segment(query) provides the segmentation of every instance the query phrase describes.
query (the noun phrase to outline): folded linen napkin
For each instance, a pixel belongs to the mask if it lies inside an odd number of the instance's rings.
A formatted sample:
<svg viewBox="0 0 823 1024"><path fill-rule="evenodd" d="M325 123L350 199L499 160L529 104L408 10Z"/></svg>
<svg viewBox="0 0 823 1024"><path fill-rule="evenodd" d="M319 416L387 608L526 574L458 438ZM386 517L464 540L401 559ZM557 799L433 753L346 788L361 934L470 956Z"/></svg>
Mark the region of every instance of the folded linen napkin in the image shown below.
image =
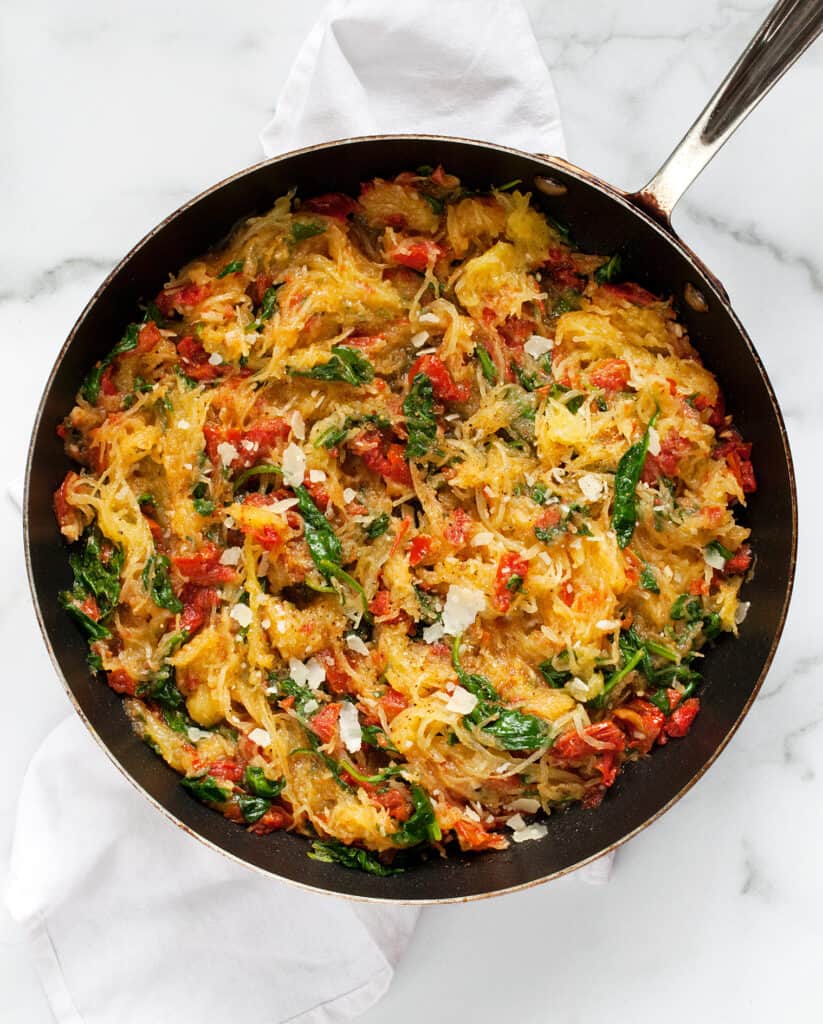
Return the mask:
<svg viewBox="0 0 823 1024"><path fill-rule="evenodd" d="M47 737L30 765L21 792L6 899L10 912L30 933L42 982L59 1024L145 1024L193 1017L206 1024L232 1018L272 1024L332 1024L353 1018L373 1005L385 991L417 921L416 908L372 906L316 895L258 875L196 843L162 817L114 769L74 715ZM552 83L519 0L409 0L398 6L374 0L335 0L324 12L298 54L272 120L260 137L267 156L316 142L379 132L426 132L485 138L528 150L563 154L564 146ZM607 879L612 858L604 858L577 875L596 884Z"/></svg>

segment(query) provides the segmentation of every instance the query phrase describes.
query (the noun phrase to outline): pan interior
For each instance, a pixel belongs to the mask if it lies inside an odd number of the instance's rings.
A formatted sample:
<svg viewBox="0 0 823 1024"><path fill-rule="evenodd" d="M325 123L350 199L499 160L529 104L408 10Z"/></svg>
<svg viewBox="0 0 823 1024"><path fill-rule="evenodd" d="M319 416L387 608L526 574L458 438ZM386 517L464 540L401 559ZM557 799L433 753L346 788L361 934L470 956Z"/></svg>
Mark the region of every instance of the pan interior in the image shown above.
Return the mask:
<svg viewBox="0 0 823 1024"><path fill-rule="evenodd" d="M270 161L233 177L189 203L146 237L102 285L77 323L55 365L34 428L27 471L26 540L30 580L43 633L53 659L79 711L115 762L160 806L203 839L253 867L315 889L363 898L420 902L464 899L508 890L552 877L604 852L650 822L695 781L727 741L757 691L781 632L793 579L796 521L793 473L783 423L766 375L744 332L726 303L685 249L613 191L572 168L490 145L430 137L379 137L317 147ZM582 251L608 254L621 249L627 277L660 294L674 294L680 317L707 366L717 377L742 435L752 442L759 487L741 521L752 529L756 572L741 594L752 606L738 642L726 637L704 659L703 707L687 740L657 749L653 757L627 766L597 811L573 808L551 816L548 838L500 852L435 860L402 875L379 878L308 859L305 838L281 832L259 839L188 797L178 784L178 776L131 733L118 696L87 672L85 641L58 605L57 594L70 584L66 550L53 518L51 498L70 465L55 432L90 364L108 350L132 316L139 300L156 295L171 272L220 241L240 218L266 211L277 197L296 185L303 197L329 191L357 191L361 181L439 162L469 186L480 189L518 178L530 189L537 175L548 175L566 191L552 197L535 190L535 202L569 228ZM708 309L698 313L682 299L687 285L700 289Z"/></svg>

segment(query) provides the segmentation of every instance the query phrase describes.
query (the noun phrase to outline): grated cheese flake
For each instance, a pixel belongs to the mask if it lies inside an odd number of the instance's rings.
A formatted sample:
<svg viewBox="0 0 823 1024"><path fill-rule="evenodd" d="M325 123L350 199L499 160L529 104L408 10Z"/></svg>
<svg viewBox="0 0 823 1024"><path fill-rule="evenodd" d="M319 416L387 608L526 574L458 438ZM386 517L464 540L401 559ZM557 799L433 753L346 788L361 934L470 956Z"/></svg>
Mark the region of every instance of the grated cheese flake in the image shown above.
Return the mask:
<svg viewBox="0 0 823 1024"><path fill-rule="evenodd" d="M232 608L230 612L230 617L236 621L242 628L248 627L251 623L253 616L251 609L247 604L237 603Z"/></svg>
<svg viewBox="0 0 823 1024"><path fill-rule="evenodd" d="M424 330L414 334L411 338L411 343L413 347L419 349L429 340L429 333Z"/></svg>
<svg viewBox="0 0 823 1024"><path fill-rule="evenodd" d="M579 487L585 498L589 501L596 501L602 497L607 489L606 483L599 477L592 473L586 473L581 476L578 482Z"/></svg>
<svg viewBox="0 0 823 1024"><path fill-rule="evenodd" d="M238 452L236 447L229 442L224 441L217 445L217 452L221 462L224 467L230 466L234 460L238 458Z"/></svg>
<svg viewBox="0 0 823 1024"><path fill-rule="evenodd" d="M478 703L477 697L461 686L456 685L445 709L463 715L468 715L474 710Z"/></svg>
<svg viewBox="0 0 823 1024"><path fill-rule="evenodd" d="M362 745L362 732L356 707L351 703L347 701L342 703L338 721L340 736L347 750L352 753L358 752Z"/></svg>
<svg viewBox="0 0 823 1024"><path fill-rule="evenodd" d="M524 351L534 359L538 359L553 349L553 340L533 333L527 340L524 345Z"/></svg>
<svg viewBox="0 0 823 1024"><path fill-rule="evenodd" d="M290 487L296 487L302 485L306 469L306 456L302 449L292 441L285 449L282 460L283 482Z"/></svg>
<svg viewBox="0 0 823 1024"><path fill-rule="evenodd" d="M322 483L327 479L326 474L323 470L315 469L311 469L309 472L309 480L313 483Z"/></svg>
<svg viewBox="0 0 823 1024"><path fill-rule="evenodd" d="M487 604L485 594L473 587L450 584L442 614L442 623L444 631L453 636L463 633L474 621L478 614L486 609Z"/></svg>
<svg viewBox="0 0 823 1024"><path fill-rule="evenodd" d="M267 730L260 727L258 727L248 732L248 739L259 746L265 747L271 744L271 737Z"/></svg>
<svg viewBox="0 0 823 1024"><path fill-rule="evenodd" d="M304 440L306 435L305 430L305 422L301 414L298 410L294 410L292 413L289 421L292 433L295 438L300 441Z"/></svg>
<svg viewBox="0 0 823 1024"><path fill-rule="evenodd" d="M346 504L349 504L353 502L357 496L357 491L350 487L348 487L343 490L343 499Z"/></svg>
<svg viewBox="0 0 823 1024"><path fill-rule="evenodd" d="M352 651L358 654L365 656L369 655L369 649L361 637L360 637L355 634L350 634L345 637L346 646Z"/></svg>
<svg viewBox="0 0 823 1024"><path fill-rule="evenodd" d="M325 668L314 656L305 663L292 656L289 660L289 675L297 685L306 686L313 690L317 690L326 677ZM280 621L278 625L278 631L285 632L286 623Z"/></svg>
<svg viewBox="0 0 823 1024"><path fill-rule="evenodd" d="M242 553L242 549L239 547L230 547L223 551L220 558L220 564L230 566L235 566L239 563Z"/></svg>
<svg viewBox="0 0 823 1024"><path fill-rule="evenodd" d="M520 843L528 841L541 839L547 835L548 831L547 826L541 823L535 823L513 833L512 838L515 843Z"/></svg>

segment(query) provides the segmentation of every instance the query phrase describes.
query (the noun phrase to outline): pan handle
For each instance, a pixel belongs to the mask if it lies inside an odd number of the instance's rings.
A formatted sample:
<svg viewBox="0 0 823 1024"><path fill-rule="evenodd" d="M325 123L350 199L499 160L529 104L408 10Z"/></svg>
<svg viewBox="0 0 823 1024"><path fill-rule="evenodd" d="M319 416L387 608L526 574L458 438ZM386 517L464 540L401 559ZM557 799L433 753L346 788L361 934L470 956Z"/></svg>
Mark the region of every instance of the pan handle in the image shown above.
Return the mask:
<svg viewBox="0 0 823 1024"><path fill-rule="evenodd" d="M641 190L627 197L668 228L673 208L694 180L741 123L780 78L823 30L823 0L779 0L688 132L655 175Z"/></svg>

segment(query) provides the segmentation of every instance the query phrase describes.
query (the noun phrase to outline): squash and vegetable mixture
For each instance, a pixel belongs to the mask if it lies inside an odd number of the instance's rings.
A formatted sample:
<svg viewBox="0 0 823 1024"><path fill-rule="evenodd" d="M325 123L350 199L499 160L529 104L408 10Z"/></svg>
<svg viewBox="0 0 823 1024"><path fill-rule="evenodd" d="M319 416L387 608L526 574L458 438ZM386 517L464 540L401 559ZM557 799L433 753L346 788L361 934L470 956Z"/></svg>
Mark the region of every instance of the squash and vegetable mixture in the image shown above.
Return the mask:
<svg viewBox="0 0 823 1024"><path fill-rule="evenodd" d="M292 192L236 229L224 246L182 268L87 376L59 432L79 470L69 472L55 496L57 519L70 548L74 582L61 601L89 637L90 664L121 695L134 730L179 774L188 793L254 833L291 828L312 838L309 856L389 875L422 853L494 849L547 836L546 814L572 801L596 808L626 762L686 733L699 709L700 649L721 632L736 633L746 609L737 594L753 558L734 511L756 487L748 446L734 429L716 382L691 345L669 301L621 279L620 258L579 253L568 233L513 183L478 194L438 166L366 183L356 199L335 192L302 201Z"/></svg>

